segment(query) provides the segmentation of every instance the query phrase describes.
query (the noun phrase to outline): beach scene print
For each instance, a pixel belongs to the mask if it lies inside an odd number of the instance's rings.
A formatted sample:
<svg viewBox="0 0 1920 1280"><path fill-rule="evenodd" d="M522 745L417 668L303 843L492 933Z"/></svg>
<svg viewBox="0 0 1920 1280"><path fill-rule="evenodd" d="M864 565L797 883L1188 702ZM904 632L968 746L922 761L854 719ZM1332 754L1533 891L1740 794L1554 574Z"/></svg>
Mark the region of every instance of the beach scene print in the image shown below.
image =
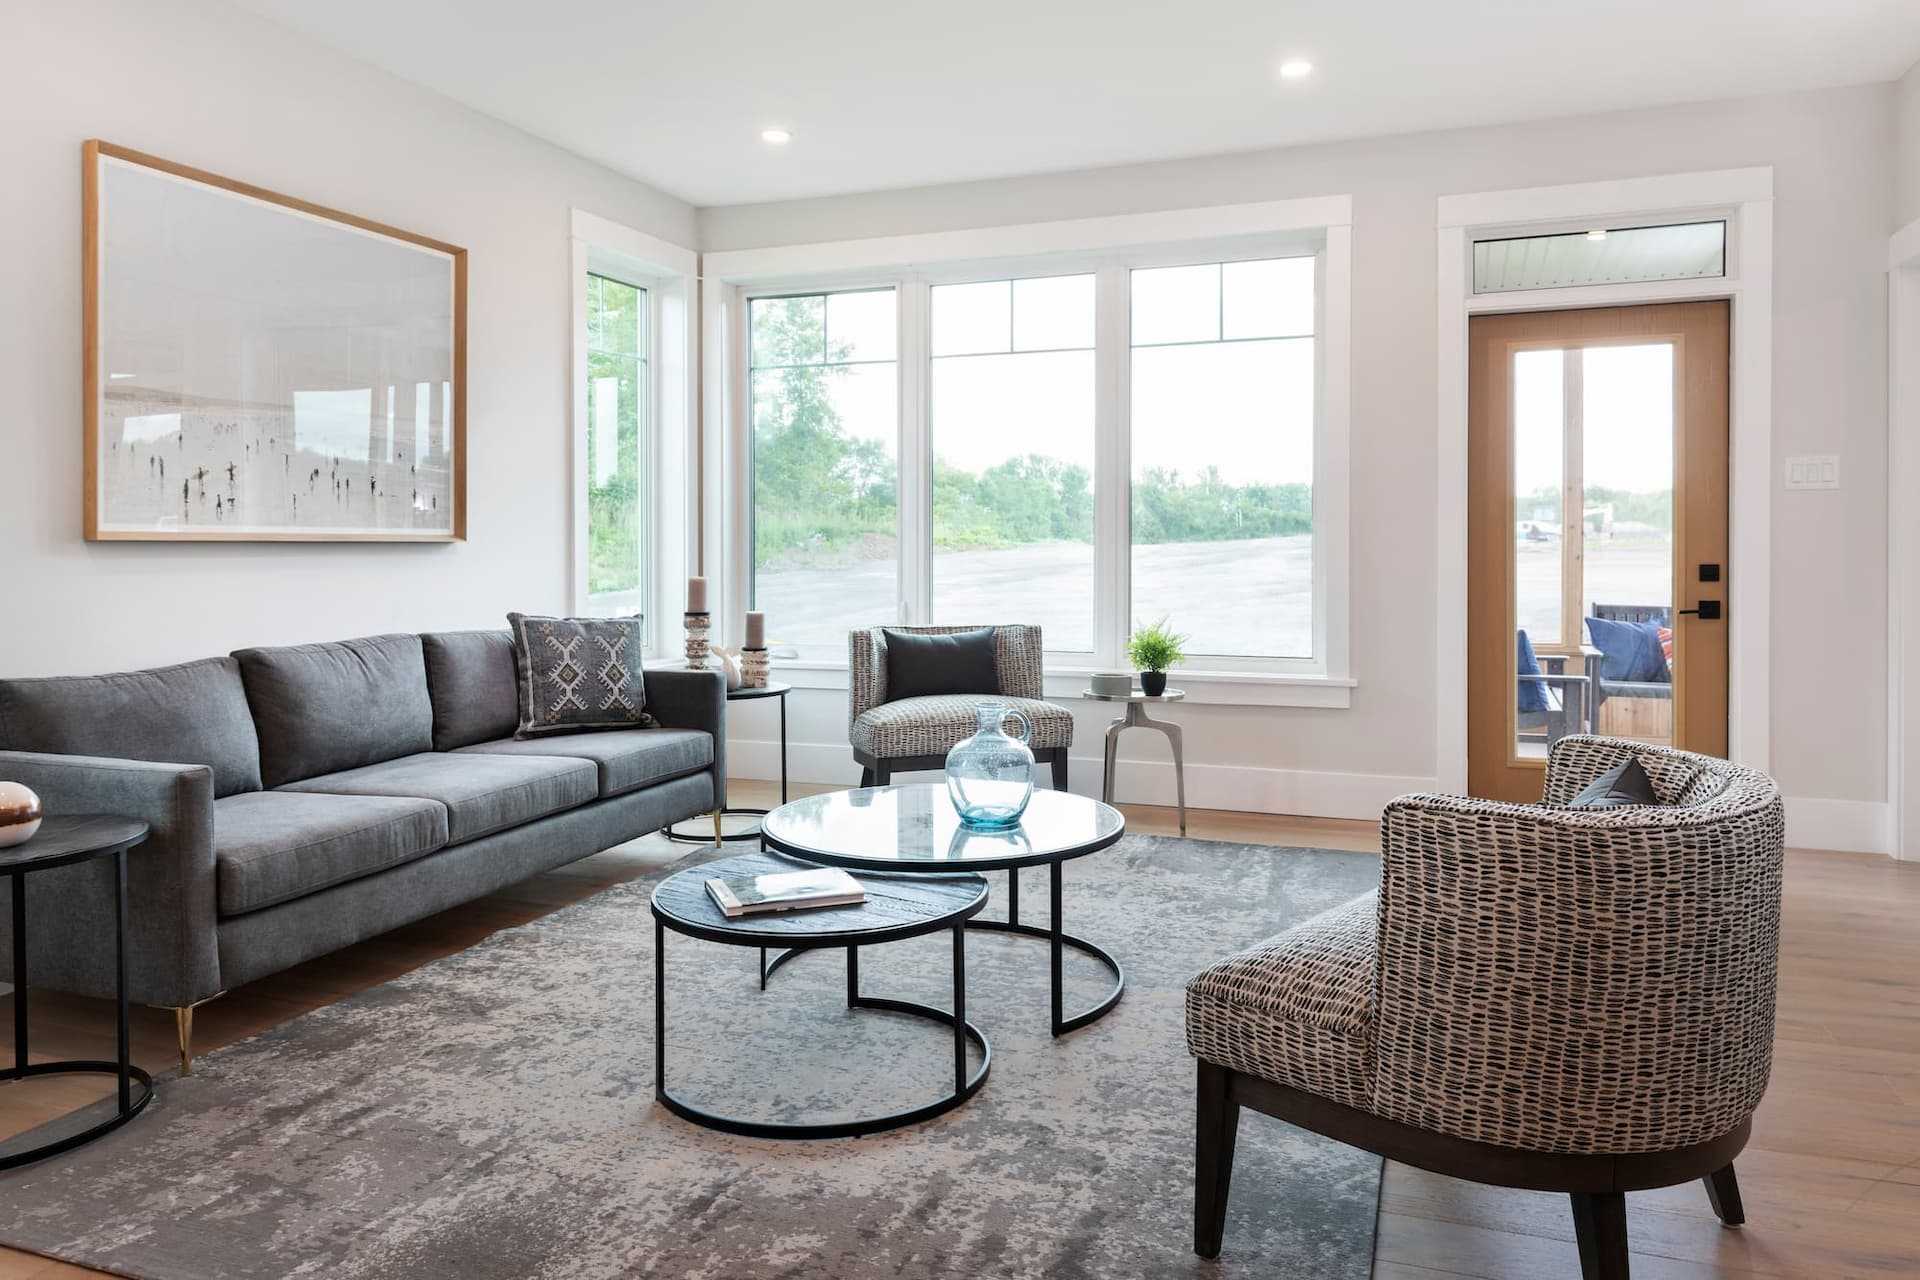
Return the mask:
<svg viewBox="0 0 1920 1280"><path fill-rule="evenodd" d="M102 369L93 446L100 530L110 536L199 537L449 537L455 530L457 394L454 372L454 258L450 254L116 157L104 157L100 177Z"/></svg>

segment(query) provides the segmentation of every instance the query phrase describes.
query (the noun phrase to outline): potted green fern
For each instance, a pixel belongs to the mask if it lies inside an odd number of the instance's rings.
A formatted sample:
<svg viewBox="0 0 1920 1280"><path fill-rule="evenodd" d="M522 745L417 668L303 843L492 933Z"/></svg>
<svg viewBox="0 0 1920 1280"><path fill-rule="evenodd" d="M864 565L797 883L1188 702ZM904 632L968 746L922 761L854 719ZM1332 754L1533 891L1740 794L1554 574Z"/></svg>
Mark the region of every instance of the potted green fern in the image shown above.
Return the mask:
<svg viewBox="0 0 1920 1280"><path fill-rule="evenodd" d="M1186 656L1182 646L1187 638L1172 631L1168 625L1168 618L1164 616L1159 621L1136 629L1128 641L1127 652L1130 660L1139 673L1141 688L1147 695L1157 697L1165 692L1168 669L1185 660Z"/></svg>

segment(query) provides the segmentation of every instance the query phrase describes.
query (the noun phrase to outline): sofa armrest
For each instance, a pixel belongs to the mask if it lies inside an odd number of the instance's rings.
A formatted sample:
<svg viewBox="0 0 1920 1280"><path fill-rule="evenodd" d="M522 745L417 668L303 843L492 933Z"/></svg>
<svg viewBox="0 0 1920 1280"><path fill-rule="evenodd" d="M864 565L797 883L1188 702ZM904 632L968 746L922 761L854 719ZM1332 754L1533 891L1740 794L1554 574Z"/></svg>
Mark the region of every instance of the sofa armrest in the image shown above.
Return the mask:
<svg viewBox="0 0 1920 1280"><path fill-rule="evenodd" d="M152 831L147 841L128 852L129 906L129 991L134 1003L183 1007L220 993L213 835L213 774L207 766L0 750L0 776L32 787L49 813L108 813L147 821ZM111 860L97 859L27 877L29 924L28 984L99 997L112 996L115 987L114 890ZM0 963L11 977L11 902L0 916Z"/></svg>
<svg viewBox="0 0 1920 1280"><path fill-rule="evenodd" d="M727 776L726 755L727 686L725 674L718 670L693 670L682 668L648 668L645 673L646 710L664 727L706 730L713 738L713 771L715 808L724 807Z"/></svg>

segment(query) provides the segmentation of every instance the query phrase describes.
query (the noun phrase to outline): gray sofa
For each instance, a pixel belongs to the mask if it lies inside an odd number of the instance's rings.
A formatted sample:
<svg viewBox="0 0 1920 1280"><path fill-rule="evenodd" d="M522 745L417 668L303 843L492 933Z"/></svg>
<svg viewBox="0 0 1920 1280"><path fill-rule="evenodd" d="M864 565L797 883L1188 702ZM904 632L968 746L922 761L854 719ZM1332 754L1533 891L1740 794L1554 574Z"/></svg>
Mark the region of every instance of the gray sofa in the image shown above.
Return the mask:
<svg viewBox="0 0 1920 1280"><path fill-rule="evenodd" d="M333 643L247 650L166 668L98 676L0 680L0 776L33 787L50 813L109 812L145 819L153 835L130 856L129 993L136 1002L176 1009L184 1070L191 1066L191 1008L229 989L480 896L534 874L724 806L724 677L717 671L648 670L645 705L661 727L516 738L515 668L507 631L375 636ZM97 861L35 875L28 897L31 984L99 997L113 992L111 864ZM0 974L11 977L11 889L0 883Z"/></svg>

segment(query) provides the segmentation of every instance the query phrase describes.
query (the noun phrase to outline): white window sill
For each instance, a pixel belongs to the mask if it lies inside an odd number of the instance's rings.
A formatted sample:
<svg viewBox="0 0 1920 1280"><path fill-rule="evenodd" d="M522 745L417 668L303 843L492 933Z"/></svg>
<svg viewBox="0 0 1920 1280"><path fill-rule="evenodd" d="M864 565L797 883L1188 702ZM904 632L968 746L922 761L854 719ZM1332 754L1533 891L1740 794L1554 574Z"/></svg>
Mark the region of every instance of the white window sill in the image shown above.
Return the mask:
<svg viewBox="0 0 1920 1280"><path fill-rule="evenodd" d="M1250 671L1179 670L1170 674L1170 686L1184 690L1187 704L1272 707L1348 708L1358 681L1347 677ZM849 672L844 663L788 660L774 662L770 678L803 689L845 691L850 687ZM1065 704L1080 701L1093 668L1049 668L1043 684L1047 698Z"/></svg>

